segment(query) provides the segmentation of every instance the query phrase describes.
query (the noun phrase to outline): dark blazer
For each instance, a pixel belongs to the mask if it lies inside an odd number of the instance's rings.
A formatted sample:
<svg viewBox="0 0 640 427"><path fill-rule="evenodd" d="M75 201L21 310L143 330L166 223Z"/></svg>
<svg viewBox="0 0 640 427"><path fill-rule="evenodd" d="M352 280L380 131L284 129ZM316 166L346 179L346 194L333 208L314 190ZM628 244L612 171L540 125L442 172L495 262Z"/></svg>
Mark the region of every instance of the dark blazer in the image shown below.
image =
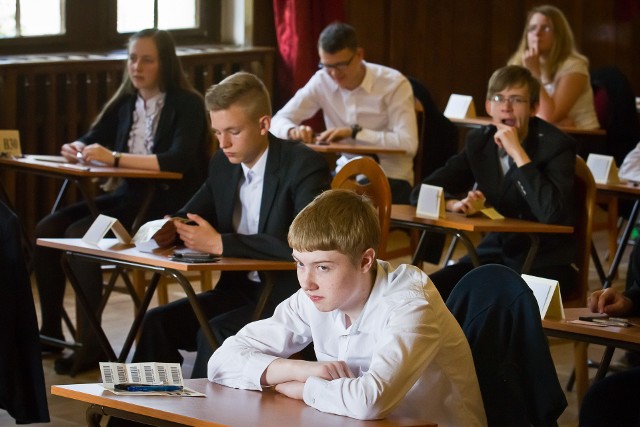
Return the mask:
<svg viewBox="0 0 640 427"><path fill-rule="evenodd" d="M447 300L447 307L460 323L471 348L489 426L554 426L567 405L565 395L559 383L545 334L542 328L538 306L531 290L517 272L501 265L491 264L478 267L467 274L460 280Z"/></svg>
<svg viewBox="0 0 640 427"><path fill-rule="evenodd" d="M269 148L265 172L258 230L258 234L244 235L235 233L232 222L236 196L240 180L243 175L241 164L231 164L221 149L211 159L208 178L188 203L177 214L198 213L222 234L224 256L262 259L291 260L291 250L287 243L287 234L291 223L297 214L320 193L330 187L330 173L326 162L322 156L300 143L280 140L269 133Z"/></svg>
<svg viewBox="0 0 640 427"><path fill-rule="evenodd" d="M157 192L148 211L148 217L158 217L175 211L184 205L198 188L205 178L206 167L211 146L211 138L203 98L195 92L177 89L167 92L154 139L153 153L157 155L160 170L183 173L183 179L177 180L154 181ZM127 95L122 98L108 110L96 124L79 140L87 144L98 143L115 151L128 152L128 143L136 97L135 95ZM115 192L123 196L123 203L133 207L140 204L144 193L148 188L146 183L138 179L130 179Z"/></svg>
<svg viewBox="0 0 640 427"><path fill-rule="evenodd" d="M39 340L38 327L30 281L22 252L20 228L18 218L6 205L0 202L0 241L2 245L0 261L0 352L0 407L6 410L19 424L41 422L49 422L49 416Z"/></svg>
<svg viewBox="0 0 640 427"><path fill-rule="evenodd" d="M464 150L450 159L444 166L422 181L427 184L443 187L447 198L464 197L477 181L477 189L483 192L489 205L506 217L525 219L551 224L574 225L573 193L575 169L575 142L555 127L534 116L530 119L528 135L523 145L532 162L519 168L514 163L503 177L496 144L493 139L496 127L487 127L469 132ZM531 242L525 233L489 233L478 246L479 257L499 254L504 263L519 272ZM576 245L571 235L540 235L540 248L531 269L570 264L575 261ZM419 186L412 192L412 203L417 204Z"/></svg>

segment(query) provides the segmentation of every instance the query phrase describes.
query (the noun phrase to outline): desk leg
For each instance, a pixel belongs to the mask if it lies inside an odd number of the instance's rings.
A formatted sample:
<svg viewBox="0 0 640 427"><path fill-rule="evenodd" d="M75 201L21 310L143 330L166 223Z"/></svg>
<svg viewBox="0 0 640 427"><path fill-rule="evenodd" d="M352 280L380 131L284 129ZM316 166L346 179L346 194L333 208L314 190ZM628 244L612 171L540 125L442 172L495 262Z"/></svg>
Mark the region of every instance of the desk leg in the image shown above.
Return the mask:
<svg viewBox="0 0 640 427"><path fill-rule="evenodd" d="M535 258L539 247L539 238L537 234L528 234L531 241L531 245L524 262L521 270L521 274L526 274L528 273Z"/></svg>
<svg viewBox="0 0 640 427"><path fill-rule="evenodd" d="M574 342L574 355L575 377L577 403L580 405L588 387L588 382L587 351L588 343L584 342Z"/></svg>
<svg viewBox="0 0 640 427"><path fill-rule="evenodd" d="M454 234L463 244L465 247L469 256L474 267L480 266L480 262L477 253L473 244L465 233L458 231L452 234Z"/></svg>
<svg viewBox="0 0 640 427"><path fill-rule="evenodd" d="M200 325L201 329L210 345L211 348L214 352L219 346L219 345L208 322L209 319L205 315L197 298L192 286L184 276L175 270L167 270L167 274L171 276L181 285L196 316Z"/></svg>
<svg viewBox="0 0 640 427"><path fill-rule="evenodd" d="M608 371L610 363L612 359L615 348L611 346L607 346L603 355L595 377L594 382L604 378Z"/></svg>
<svg viewBox="0 0 640 427"><path fill-rule="evenodd" d="M603 283L603 289L609 288L616 276L618 267L627 245L630 236L639 214L640 210L640 200L636 200L634 204L628 221L625 228L614 257L611 264L608 275Z"/></svg>
<svg viewBox="0 0 640 427"><path fill-rule="evenodd" d="M69 258L74 256L74 253L70 252L64 252L62 258L62 267L70 283L74 290L78 302L89 322L89 325L97 336L99 342L110 361L116 361L117 359L115 353L106 336L99 322L96 318L82 289L78 281L69 264Z"/></svg>
<svg viewBox="0 0 640 427"><path fill-rule="evenodd" d="M109 407L92 404L86 410L85 418L88 426L91 427L100 427L101 423L100 422L103 416L116 417L123 420L132 421L148 425L160 427L177 427L185 425L171 421L161 419L146 415Z"/></svg>
<svg viewBox="0 0 640 427"><path fill-rule="evenodd" d="M265 272L265 281L263 289L261 293L255 309L252 315L252 321L259 320L262 316L265 307L268 300L271 295L274 285L274 280L273 276L271 272Z"/></svg>
<svg viewBox="0 0 640 427"><path fill-rule="evenodd" d="M103 413L102 407L97 405L91 404L87 409L85 415L86 422L88 427L99 427L101 426L100 422L104 414Z"/></svg>
<svg viewBox="0 0 640 427"><path fill-rule="evenodd" d="M118 362L126 362L126 360L136 337L138 333L143 320L159 282L161 276L160 273L154 273L144 295L143 301L138 305L135 317L121 351Z"/></svg>
<svg viewBox="0 0 640 427"><path fill-rule="evenodd" d="M53 206L50 212L52 214L56 212L68 187L69 181L68 179L65 179L59 191Z"/></svg>

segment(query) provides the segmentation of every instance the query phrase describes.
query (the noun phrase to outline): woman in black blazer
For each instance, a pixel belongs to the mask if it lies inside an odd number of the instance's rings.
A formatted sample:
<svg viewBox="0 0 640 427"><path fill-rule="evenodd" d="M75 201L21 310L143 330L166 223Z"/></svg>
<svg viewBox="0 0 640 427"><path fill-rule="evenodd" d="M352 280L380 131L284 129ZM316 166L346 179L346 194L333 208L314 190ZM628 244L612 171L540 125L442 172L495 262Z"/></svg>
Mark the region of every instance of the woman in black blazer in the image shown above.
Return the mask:
<svg viewBox="0 0 640 427"><path fill-rule="evenodd" d="M61 153L69 162L86 162L153 171L169 171L183 173L183 179L172 181L153 180L156 192L146 213L146 220L174 212L184 205L205 179L210 140L209 128L203 99L186 80L170 34L161 30L144 30L132 35L128 45L128 57L122 85L105 106L88 132L78 140L62 146ZM36 247L34 255L34 266L42 313L41 334L63 340L61 317L64 291L66 278L60 266L60 251ZM123 180L111 191L96 198L96 207L106 215L118 218L125 227L130 229L148 188L147 183L140 180ZM81 237L92 223L93 218L86 203L82 202L62 209L42 219L36 229L36 237ZM78 356L58 359L55 366L58 373L69 373L75 361L75 372L96 367L101 351L86 329L81 317L78 322L81 330L78 340L84 344ZM93 263L75 262L72 266L92 305L97 309L101 296L102 277L99 266ZM59 352L59 348L46 346L44 351Z"/></svg>

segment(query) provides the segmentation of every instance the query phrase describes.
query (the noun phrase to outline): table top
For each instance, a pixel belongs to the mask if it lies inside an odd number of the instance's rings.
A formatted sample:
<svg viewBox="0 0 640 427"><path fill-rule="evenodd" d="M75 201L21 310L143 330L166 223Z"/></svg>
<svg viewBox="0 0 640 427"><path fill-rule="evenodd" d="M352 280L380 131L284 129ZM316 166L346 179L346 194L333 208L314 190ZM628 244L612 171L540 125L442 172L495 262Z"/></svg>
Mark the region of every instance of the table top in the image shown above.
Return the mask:
<svg viewBox="0 0 640 427"><path fill-rule="evenodd" d="M358 144L358 140L348 139L342 142L336 143L332 142L323 144L314 143L310 144L306 144L308 147L317 152L324 153L339 153L362 154L368 155L381 154L406 154L406 150L395 148Z"/></svg>
<svg viewBox="0 0 640 427"><path fill-rule="evenodd" d="M48 238L36 240L37 245L72 252L158 267L162 267L180 271L250 271L295 270L296 266L293 261L278 261L223 257L216 262L206 263L189 263L173 261L170 258L175 248L164 248L156 250L152 253L139 251L133 244L120 244L117 239L102 239L98 246L87 243L77 238Z"/></svg>
<svg viewBox="0 0 640 427"><path fill-rule="evenodd" d="M640 186L639 184L623 181L619 183L596 183L597 192L610 194L623 197L634 198L640 198Z"/></svg>
<svg viewBox="0 0 640 427"><path fill-rule="evenodd" d="M472 127L476 127L485 126L491 123L492 119L489 117L477 117L475 118L466 118L462 119L454 118L449 118L452 122L462 126ZM606 130L602 129L582 129L574 127L568 126L556 126L561 130L566 133L574 135L581 135L602 136L606 135Z"/></svg>
<svg viewBox="0 0 640 427"><path fill-rule="evenodd" d="M458 213L446 212L446 218L433 219L420 217L416 217L416 207L408 205L397 205L393 204L391 212L391 221L397 223L403 223L409 225L421 225L438 227L471 232L506 232L529 233L560 233L565 234L573 232L573 227L563 225L545 224L533 221L508 218L500 220L493 220L487 217L481 215L467 216Z"/></svg>
<svg viewBox="0 0 640 427"><path fill-rule="evenodd" d="M97 166L91 165L73 164L66 162L62 156L39 155L25 155L20 158L14 158L0 157L0 167L22 170L26 170L43 173L71 177L109 177L132 178L169 179L182 179L182 173L159 171L154 171L106 166Z"/></svg>
<svg viewBox="0 0 640 427"><path fill-rule="evenodd" d="M592 314L588 308L565 308L565 320L554 320L542 319L542 325L548 335L558 336L607 345L608 344L618 347L640 347L640 318L636 317L629 318L629 322L634 325L627 327L601 326L594 326L569 323L569 321L578 319L579 316Z"/></svg>
<svg viewBox="0 0 640 427"><path fill-rule="evenodd" d="M308 426L380 427L385 426L435 426L431 423L409 419L393 412L386 420L364 421L320 412L308 406L304 402L286 397L270 389L260 392L235 389L212 383L205 379L187 379L184 386L206 394L206 397L130 396L118 396L106 390L99 384L53 385L50 392L54 395L137 414L141 414L190 426L211 426L232 425L237 427L246 426L285 426L289 425Z"/></svg>

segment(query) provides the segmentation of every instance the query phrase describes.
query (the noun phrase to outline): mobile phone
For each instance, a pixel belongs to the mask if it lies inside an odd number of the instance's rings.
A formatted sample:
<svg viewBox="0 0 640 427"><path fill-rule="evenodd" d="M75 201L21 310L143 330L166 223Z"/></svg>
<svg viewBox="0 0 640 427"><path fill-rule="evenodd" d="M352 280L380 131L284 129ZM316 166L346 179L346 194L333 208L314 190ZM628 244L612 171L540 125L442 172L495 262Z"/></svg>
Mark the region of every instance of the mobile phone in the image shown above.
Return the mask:
<svg viewBox="0 0 640 427"><path fill-rule="evenodd" d="M178 253L174 252L173 256L170 259L173 261L192 263L205 263L214 262L219 260L219 256L214 256L213 254L205 253Z"/></svg>
<svg viewBox="0 0 640 427"><path fill-rule="evenodd" d="M593 313L595 314L579 316L579 320L586 321L593 321L597 319L602 320L607 319L610 317L606 314L602 313Z"/></svg>

